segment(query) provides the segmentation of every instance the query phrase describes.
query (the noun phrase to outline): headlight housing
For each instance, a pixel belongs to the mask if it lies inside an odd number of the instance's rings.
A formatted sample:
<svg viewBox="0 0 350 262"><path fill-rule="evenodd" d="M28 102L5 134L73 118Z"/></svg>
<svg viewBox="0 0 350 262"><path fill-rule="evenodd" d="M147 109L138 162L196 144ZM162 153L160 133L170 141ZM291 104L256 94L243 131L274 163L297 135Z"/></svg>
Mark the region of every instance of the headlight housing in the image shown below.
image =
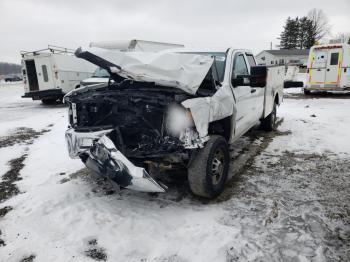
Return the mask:
<svg viewBox="0 0 350 262"><path fill-rule="evenodd" d="M173 136L179 137L186 129L195 127L194 126L194 124L192 116L191 111L186 109L180 105L174 104L169 107L166 116L166 128L167 132Z"/></svg>

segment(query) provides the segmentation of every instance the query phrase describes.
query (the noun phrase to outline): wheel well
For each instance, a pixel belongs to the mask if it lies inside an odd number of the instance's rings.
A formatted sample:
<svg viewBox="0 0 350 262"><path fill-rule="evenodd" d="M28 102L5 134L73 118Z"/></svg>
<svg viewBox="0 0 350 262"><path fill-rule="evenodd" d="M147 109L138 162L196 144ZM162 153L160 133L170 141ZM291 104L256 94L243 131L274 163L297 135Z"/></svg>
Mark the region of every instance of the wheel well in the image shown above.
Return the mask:
<svg viewBox="0 0 350 262"><path fill-rule="evenodd" d="M231 132L231 122L230 117L226 117L226 118L216 121L209 123L208 134L213 135L218 135L222 136L227 140L225 141L229 141Z"/></svg>

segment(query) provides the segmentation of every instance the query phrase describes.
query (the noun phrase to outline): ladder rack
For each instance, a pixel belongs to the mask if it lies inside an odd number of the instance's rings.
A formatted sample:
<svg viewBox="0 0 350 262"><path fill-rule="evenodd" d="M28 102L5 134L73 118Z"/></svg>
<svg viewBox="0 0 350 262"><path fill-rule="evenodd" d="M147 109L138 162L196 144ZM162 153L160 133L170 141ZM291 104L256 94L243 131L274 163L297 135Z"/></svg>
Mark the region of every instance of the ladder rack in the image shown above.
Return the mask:
<svg viewBox="0 0 350 262"><path fill-rule="evenodd" d="M21 51L20 53L22 57L22 58L27 55L37 55L41 53L45 53L62 54L70 54L70 55L74 54L74 51L76 50L73 49L61 47L60 46L48 45L48 47L47 48L34 51Z"/></svg>

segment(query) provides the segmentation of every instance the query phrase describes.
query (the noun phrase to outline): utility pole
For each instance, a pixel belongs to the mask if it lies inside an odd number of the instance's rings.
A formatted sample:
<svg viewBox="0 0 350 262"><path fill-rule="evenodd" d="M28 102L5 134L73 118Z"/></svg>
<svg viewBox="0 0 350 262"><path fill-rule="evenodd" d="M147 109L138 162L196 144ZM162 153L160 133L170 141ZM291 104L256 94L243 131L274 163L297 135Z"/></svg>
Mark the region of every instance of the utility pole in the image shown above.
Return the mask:
<svg viewBox="0 0 350 262"><path fill-rule="evenodd" d="M270 50L272 50L272 42L270 42Z"/></svg>

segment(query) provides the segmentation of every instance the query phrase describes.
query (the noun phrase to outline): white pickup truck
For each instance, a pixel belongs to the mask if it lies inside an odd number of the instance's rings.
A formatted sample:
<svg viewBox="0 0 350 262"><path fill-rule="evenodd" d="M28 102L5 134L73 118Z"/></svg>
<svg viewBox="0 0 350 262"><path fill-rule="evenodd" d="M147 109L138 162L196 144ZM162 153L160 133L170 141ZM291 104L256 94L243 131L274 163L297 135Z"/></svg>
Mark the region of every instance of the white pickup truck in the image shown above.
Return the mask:
<svg viewBox="0 0 350 262"><path fill-rule="evenodd" d="M75 55L107 70L113 79L109 84L100 84L83 87L72 91L64 97L69 106L70 127L66 132L66 139L70 156L74 158L80 158L90 170L112 180L122 187L147 192L165 192L167 188L162 178L165 171L180 169L187 170L189 184L193 194L212 199L222 192L228 177L230 159L229 154L229 145L260 122L263 129L269 131L274 129L276 118L276 109L283 97L284 67L273 67L257 66L252 52L248 50L228 48L228 49L211 51L179 49L160 52L125 52L105 51L99 53L78 49Z"/></svg>

